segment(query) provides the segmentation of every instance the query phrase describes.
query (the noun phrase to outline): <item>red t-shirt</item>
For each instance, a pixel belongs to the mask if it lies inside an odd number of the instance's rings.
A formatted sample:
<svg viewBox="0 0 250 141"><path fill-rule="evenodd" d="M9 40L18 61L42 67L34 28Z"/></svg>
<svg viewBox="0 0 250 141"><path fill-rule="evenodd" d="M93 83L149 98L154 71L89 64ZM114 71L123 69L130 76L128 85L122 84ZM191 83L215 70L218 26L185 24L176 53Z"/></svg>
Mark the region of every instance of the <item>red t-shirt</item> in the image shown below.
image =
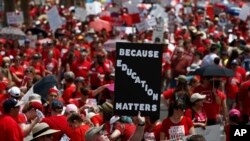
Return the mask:
<svg viewBox="0 0 250 141"><path fill-rule="evenodd" d="M83 125L79 126L81 127L74 128L70 128L70 136L69 134L70 141L85 141L85 138L84 137L86 132L90 127L91 126L85 124Z"/></svg>
<svg viewBox="0 0 250 141"><path fill-rule="evenodd" d="M99 114L94 115L91 119L91 122L95 125L100 124L98 125L102 125L104 122L103 121L103 117Z"/></svg>
<svg viewBox="0 0 250 141"><path fill-rule="evenodd" d="M248 88L250 85L250 81L245 81L247 82L242 83L240 87L239 94L239 101L242 105L242 109L241 113L244 114L245 114L249 115L250 113L250 99L248 95Z"/></svg>
<svg viewBox="0 0 250 141"><path fill-rule="evenodd" d="M194 93L199 93L203 95L206 95L206 100L204 102L204 110L206 113L208 119L217 119L217 115L220 113L221 105L217 104L215 98L215 97L211 90L213 89L210 87L208 87L206 88L201 85L199 86L194 89ZM226 97L224 93L218 90L217 91L217 96L219 96L221 100L222 101L226 99Z"/></svg>
<svg viewBox="0 0 250 141"><path fill-rule="evenodd" d="M75 61L72 66L72 70L76 76L76 77L81 76L85 78L86 79L88 78L88 74L90 69L91 63L88 61L87 60L83 61L77 60L79 61Z"/></svg>
<svg viewBox="0 0 250 141"><path fill-rule="evenodd" d="M207 117L205 111L203 111L200 113L198 113L191 109L187 109L185 112L185 116L190 118L190 120L191 118L193 122L198 123L205 123L207 119Z"/></svg>
<svg viewBox="0 0 250 141"><path fill-rule="evenodd" d="M70 98L71 98L73 93L75 92L76 88L77 87L73 84L69 86L64 90L62 97L66 104L67 103L68 103Z"/></svg>
<svg viewBox="0 0 250 141"><path fill-rule="evenodd" d="M164 132L168 140L169 139L181 139L188 135L189 135L189 131L192 126L193 128L193 123L191 119L187 117L183 116L183 117L179 123L174 123L169 119L171 118L167 118L163 120L161 128L161 132Z"/></svg>
<svg viewBox="0 0 250 141"><path fill-rule="evenodd" d="M162 123L160 123L156 124L153 128L151 126L147 126L145 127L144 136L144 140L151 140L160 141L160 134Z"/></svg>
<svg viewBox="0 0 250 141"><path fill-rule="evenodd" d="M51 128L56 130L60 130L60 132L53 134L53 141L59 141L63 135L64 134L66 134L68 136L70 135L70 131L69 128L70 128L67 121L67 117L66 117L62 115L60 116L52 116L44 118L42 121L43 122L47 123L50 127Z"/></svg>
<svg viewBox="0 0 250 141"><path fill-rule="evenodd" d="M6 141L23 141L24 137L24 136L23 132L21 128L17 123L11 116L7 115L1 115L0 118L0 125L1 129L0 134L1 140Z"/></svg>
<svg viewBox="0 0 250 141"><path fill-rule="evenodd" d="M19 79L22 79L24 76L24 67L20 65L20 66L17 67L13 65L13 66L10 67L10 71L11 73L16 75ZM20 86L22 84L16 81L15 82L17 86Z"/></svg>
<svg viewBox="0 0 250 141"><path fill-rule="evenodd" d="M116 122L115 125L115 129L119 130L121 133L121 141L128 141L130 138L134 133L136 129L136 128L135 124L131 123L124 123Z"/></svg>

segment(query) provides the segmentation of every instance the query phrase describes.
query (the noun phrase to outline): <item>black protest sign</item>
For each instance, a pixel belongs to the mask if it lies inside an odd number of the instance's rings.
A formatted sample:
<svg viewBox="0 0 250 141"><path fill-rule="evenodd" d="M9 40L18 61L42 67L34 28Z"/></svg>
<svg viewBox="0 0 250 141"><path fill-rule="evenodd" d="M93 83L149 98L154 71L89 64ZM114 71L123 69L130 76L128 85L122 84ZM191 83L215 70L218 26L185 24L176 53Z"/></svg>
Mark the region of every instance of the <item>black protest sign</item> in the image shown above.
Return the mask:
<svg viewBox="0 0 250 141"><path fill-rule="evenodd" d="M162 57L162 44L152 44L130 43L117 43L116 48L116 61L115 78L114 115L129 115L134 116L138 114L139 110L143 116L150 116L159 117L160 107L160 89L161 79Z"/></svg>

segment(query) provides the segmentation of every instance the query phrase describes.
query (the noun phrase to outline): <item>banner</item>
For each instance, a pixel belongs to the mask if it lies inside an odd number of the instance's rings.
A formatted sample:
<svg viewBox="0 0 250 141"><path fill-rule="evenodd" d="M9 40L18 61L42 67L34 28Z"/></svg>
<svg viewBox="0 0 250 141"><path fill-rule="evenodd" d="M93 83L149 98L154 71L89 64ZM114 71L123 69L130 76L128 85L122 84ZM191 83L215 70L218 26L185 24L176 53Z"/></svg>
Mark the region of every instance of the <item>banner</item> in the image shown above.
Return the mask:
<svg viewBox="0 0 250 141"><path fill-rule="evenodd" d="M9 25L12 24L22 24L24 21L23 12L15 13L17 12L7 12L6 16L7 14L7 22Z"/></svg>
<svg viewBox="0 0 250 141"><path fill-rule="evenodd" d="M140 111L142 116L150 116L159 117L160 109L160 96L161 92L160 87L161 79L162 57L162 44L152 44L130 43L117 43L116 48L116 61L115 78L114 111L114 115L129 115L134 116L138 114L138 111Z"/></svg>
<svg viewBox="0 0 250 141"><path fill-rule="evenodd" d="M50 29L54 32L55 32L55 30L61 26L62 24L63 26L63 24L62 20L59 14L56 6L54 6L54 7L50 9L47 13L49 25L50 25Z"/></svg>

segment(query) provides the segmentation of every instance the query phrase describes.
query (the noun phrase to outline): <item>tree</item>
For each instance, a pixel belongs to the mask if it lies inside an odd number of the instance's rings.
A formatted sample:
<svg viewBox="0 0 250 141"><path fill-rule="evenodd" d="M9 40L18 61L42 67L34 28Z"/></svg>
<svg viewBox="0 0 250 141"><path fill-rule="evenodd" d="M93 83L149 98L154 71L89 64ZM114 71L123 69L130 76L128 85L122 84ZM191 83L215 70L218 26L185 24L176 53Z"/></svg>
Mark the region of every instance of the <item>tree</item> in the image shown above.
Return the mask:
<svg viewBox="0 0 250 141"><path fill-rule="evenodd" d="M30 19L29 10L30 12L29 0L21 0L21 11L23 11L24 21L24 25L25 23L26 27L28 27L30 23Z"/></svg>

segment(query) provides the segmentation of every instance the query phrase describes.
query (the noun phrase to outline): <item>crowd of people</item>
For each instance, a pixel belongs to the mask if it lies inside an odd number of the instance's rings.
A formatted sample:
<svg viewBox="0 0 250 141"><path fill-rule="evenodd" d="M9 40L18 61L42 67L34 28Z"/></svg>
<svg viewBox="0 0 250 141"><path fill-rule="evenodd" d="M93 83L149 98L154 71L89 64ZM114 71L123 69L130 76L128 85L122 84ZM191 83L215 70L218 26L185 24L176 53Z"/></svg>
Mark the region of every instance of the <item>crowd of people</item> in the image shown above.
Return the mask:
<svg viewBox="0 0 250 141"><path fill-rule="evenodd" d="M75 8L56 5L60 14L65 20L65 24L53 33L50 29L48 21L45 17L41 18L54 4L48 1L45 5L36 5L30 2L32 25L28 26L23 25L18 28L26 32L27 37L34 34L27 29L34 28L42 29L47 34L36 33L37 39L33 47L28 37L22 45L17 39L1 38L0 43L0 135L1 140L12 141L32 140L37 141L58 140L85 141L107 141L111 140L134 141L144 140L149 141L178 140L185 138L190 141L205 141L204 137L195 133L195 129L200 127L205 130L207 126L219 124L224 126L227 141L229 141L230 125L248 124L250 111L250 39L248 22L240 19L236 16L228 14L222 9L212 15L208 13L207 9L198 8L195 1L191 4L183 2L182 7L176 15L174 6L163 7L168 17L160 17L166 22L162 41L158 39L153 39L153 27L141 32L137 31L129 34L113 29L109 32L105 29L97 31L89 27L89 23L97 18L102 18L115 25L117 21L97 15L88 16L86 21L79 21L74 16ZM138 110L138 116L117 115L113 114L115 74L115 50L111 51L104 48L105 42L111 39L121 39L133 43L143 43L162 44L163 48L162 69L161 101L168 108L168 115L162 120L157 117L142 117ZM19 100L30 90L35 83L49 75L54 75L57 80L57 85L49 89L46 97L34 93L29 96L28 101L24 103ZM234 72L234 76L230 77L203 76L191 74L197 69L204 66L213 64L230 69ZM118 17L125 17L129 15L127 9L119 7ZM118 22L123 26L131 26L131 22L122 19ZM185 6L190 6L194 12L185 13ZM240 1L230 1L240 7L245 6ZM147 8L144 17L148 17L151 9ZM107 5L117 7L114 3ZM211 7L212 3L207 5Z"/></svg>

